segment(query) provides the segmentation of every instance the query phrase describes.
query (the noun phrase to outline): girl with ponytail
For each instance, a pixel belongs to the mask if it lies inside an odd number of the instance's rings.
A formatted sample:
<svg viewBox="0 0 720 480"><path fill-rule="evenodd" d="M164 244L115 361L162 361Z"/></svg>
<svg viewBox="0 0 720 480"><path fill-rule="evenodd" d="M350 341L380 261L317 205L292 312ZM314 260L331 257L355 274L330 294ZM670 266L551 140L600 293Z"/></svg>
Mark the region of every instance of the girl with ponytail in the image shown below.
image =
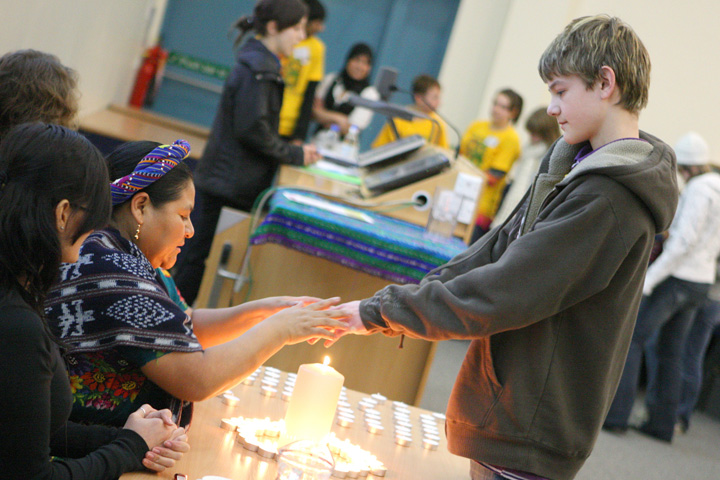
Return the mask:
<svg viewBox="0 0 720 480"><path fill-rule="evenodd" d="M240 17L233 26L238 33L234 43L238 48L237 61L225 84L208 143L195 175L196 192L196 207L191 218L196 227L196 233L178 259L175 277L177 285L190 305L195 300L204 271L204 262L209 253L220 212L224 205L249 212L261 192L270 186L280 164L309 165L320 159L313 145L294 145L283 140L278 132L284 85L280 71L280 56L290 56L295 45L305 37L305 26L307 19L307 8L301 0L259 0L251 15ZM256 34L243 42L246 34L252 31Z"/></svg>

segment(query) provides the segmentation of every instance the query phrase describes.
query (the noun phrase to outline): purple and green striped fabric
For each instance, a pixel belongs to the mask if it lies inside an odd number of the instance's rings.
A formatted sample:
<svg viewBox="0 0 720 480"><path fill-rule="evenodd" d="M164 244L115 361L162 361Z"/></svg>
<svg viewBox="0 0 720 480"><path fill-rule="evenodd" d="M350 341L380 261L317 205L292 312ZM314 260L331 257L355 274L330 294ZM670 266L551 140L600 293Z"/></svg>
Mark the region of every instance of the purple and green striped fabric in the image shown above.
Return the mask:
<svg viewBox="0 0 720 480"><path fill-rule="evenodd" d="M465 244L458 238L447 239L428 235L422 227L376 213L347 206L339 203L321 200L361 214L348 216L319 207L293 201L284 193L315 199L319 197L303 192L286 189L277 192L270 201L270 212L251 238L251 245L275 243L309 254L330 260L348 267L390 280L397 283L418 283L429 270L445 263L466 248ZM359 215L365 215L372 219L372 223L362 220Z"/></svg>

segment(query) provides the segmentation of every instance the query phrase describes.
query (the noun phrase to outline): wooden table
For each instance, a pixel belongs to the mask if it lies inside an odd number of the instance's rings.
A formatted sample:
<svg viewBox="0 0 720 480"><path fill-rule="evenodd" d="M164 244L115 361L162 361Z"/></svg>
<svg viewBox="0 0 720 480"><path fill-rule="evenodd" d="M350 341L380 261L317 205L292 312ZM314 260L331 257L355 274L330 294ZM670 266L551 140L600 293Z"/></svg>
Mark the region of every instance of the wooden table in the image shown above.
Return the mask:
<svg viewBox="0 0 720 480"><path fill-rule="evenodd" d="M210 129L145 110L117 105L110 105L107 109L96 112L80 119L80 131L123 142L145 140L156 141L165 144L171 144L178 139L185 139L191 144L190 158L197 160L201 157L206 145Z"/></svg>
<svg viewBox="0 0 720 480"><path fill-rule="evenodd" d="M216 475L235 480L274 480L277 467L276 460L266 459L242 447L231 432L220 428L221 418L238 417L282 419L288 404L279 397L267 397L260 394L262 373L252 386L240 384L232 390L241 400L239 405L234 407L228 406L219 398L213 398L196 404L192 425L189 432L191 451L172 468L161 474L138 472L122 475L121 480L173 479L174 473L186 473L190 480L196 480L208 475ZM347 389L347 396L355 411L355 423L348 429L334 424L332 430L339 439L347 439L375 455L387 468L386 479L468 479L469 460L448 453L442 427L438 422L441 440L438 449L434 451L423 449L420 414L430 412L410 406L413 443L408 447L399 446L394 442L391 400L375 408L381 412L385 431L378 436L366 432L361 411L357 409L358 401L368 395ZM286 377L283 373L279 384L281 388ZM379 479L371 474L368 479Z"/></svg>

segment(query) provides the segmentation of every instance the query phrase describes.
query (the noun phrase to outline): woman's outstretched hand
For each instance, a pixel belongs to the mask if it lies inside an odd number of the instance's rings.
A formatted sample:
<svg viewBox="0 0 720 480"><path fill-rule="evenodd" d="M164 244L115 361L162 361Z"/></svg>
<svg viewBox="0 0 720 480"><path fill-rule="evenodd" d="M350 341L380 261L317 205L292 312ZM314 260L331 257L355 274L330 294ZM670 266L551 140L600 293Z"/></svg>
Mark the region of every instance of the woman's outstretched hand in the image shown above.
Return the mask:
<svg viewBox="0 0 720 480"><path fill-rule="evenodd" d="M284 336L286 344L294 344L314 338L335 339L335 332L344 330L348 327L344 318L349 314L340 308L329 309L340 302L339 296L304 305L300 304L282 310L267 318L264 322L269 322L277 328L280 334Z"/></svg>

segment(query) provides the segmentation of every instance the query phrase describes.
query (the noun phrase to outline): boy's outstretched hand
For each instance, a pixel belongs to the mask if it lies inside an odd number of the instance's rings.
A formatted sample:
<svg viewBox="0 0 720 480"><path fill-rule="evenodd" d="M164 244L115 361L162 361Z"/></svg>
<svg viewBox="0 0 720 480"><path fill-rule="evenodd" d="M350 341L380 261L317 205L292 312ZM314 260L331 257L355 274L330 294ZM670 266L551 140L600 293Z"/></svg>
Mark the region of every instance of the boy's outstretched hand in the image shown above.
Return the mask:
<svg viewBox="0 0 720 480"><path fill-rule="evenodd" d="M335 309L342 309L345 313L346 328L343 330L339 330L335 331L333 339L326 339L324 343L324 347L330 347L341 337L348 334L365 335L369 335L370 333L365 327L360 316L359 309L360 301L353 301L332 307ZM312 339L309 343L314 344L320 339Z"/></svg>

